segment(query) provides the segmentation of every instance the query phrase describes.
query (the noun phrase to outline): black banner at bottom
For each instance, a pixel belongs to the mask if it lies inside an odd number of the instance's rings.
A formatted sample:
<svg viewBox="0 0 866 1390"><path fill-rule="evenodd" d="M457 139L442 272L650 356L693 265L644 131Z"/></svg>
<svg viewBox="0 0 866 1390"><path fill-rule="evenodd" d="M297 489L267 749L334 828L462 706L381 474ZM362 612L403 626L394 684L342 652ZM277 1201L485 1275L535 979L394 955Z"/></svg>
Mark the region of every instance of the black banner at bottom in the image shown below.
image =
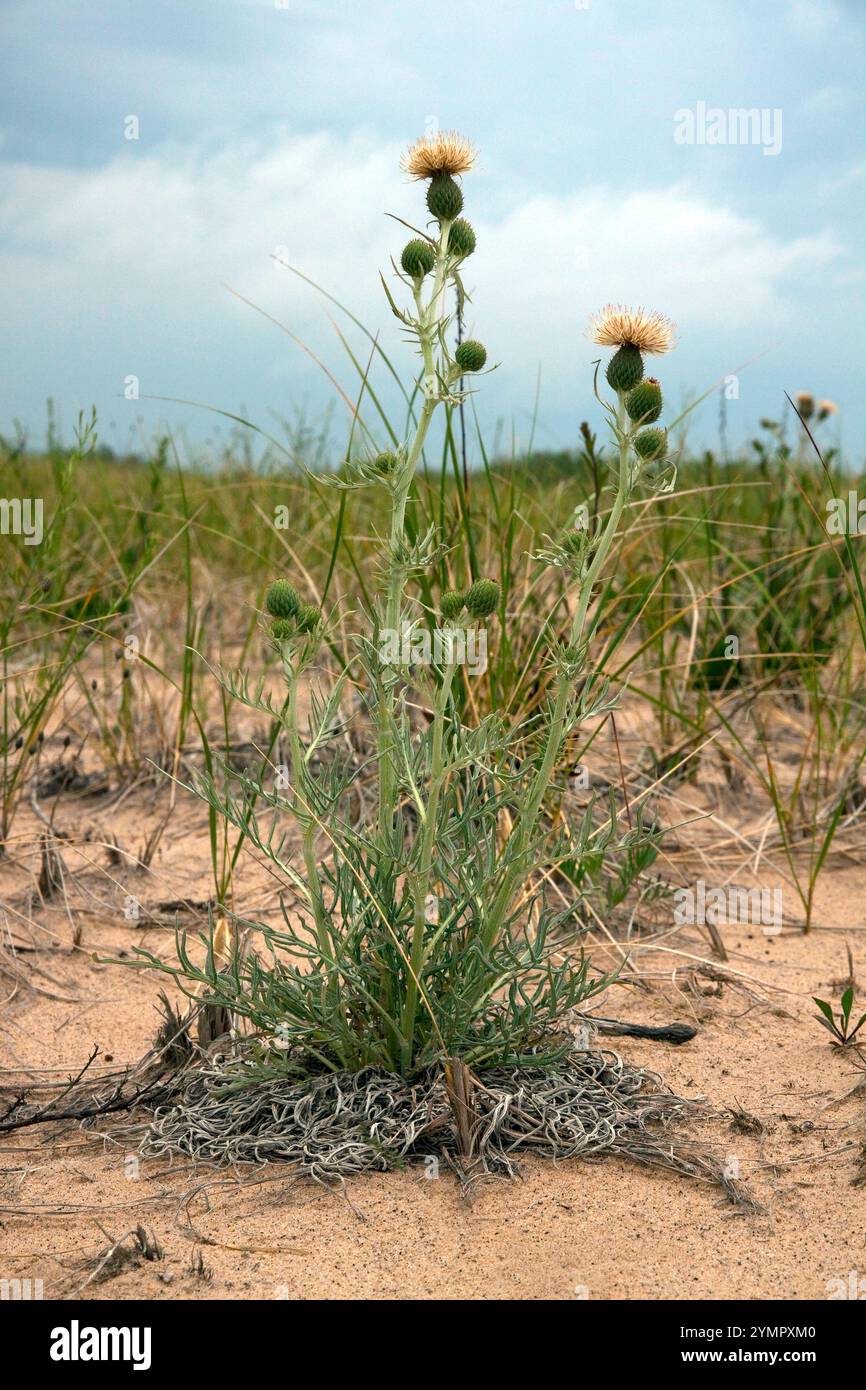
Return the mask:
<svg viewBox="0 0 866 1390"><path fill-rule="evenodd" d="M347 1373L354 1373L373 1346L392 1368L405 1347L446 1349L460 1300L448 1300L449 1338L440 1319L428 1323L404 1316L395 1318L392 1303L372 1301L339 1306L340 1336L332 1337L329 1311L311 1325L309 1301L294 1310L284 1302L233 1301L230 1312L220 1300L44 1302L22 1298L0 1300L0 1335L7 1352L26 1350L27 1367L52 1380L79 1374L89 1379L101 1369L163 1375L183 1369L228 1374L239 1371L299 1375L298 1352L303 1354L303 1375L311 1374L310 1357L325 1356L329 1378L345 1359ZM475 1306L460 1333L459 1365L462 1379L474 1343L479 1366L489 1375L491 1360L508 1364L529 1354L527 1332L539 1338L535 1354L543 1353L545 1332L537 1320L554 1317L556 1361L569 1346L577 1377L585 1354L589 1365L608 1358L611 1373L702 1373L706 1367L761 1367L770 1373L793 1366L813 1368L826 1378L828 1371L857 1371L863 1323L859 1291L855 1296L820 1302L701 1302L577 1301L564 1308L557 1302L544 1314L542 1302L506 1303L508 1323L497 1328L499 1303L493 1301L482 1314ZM353 1316L364 1319L358 1335L350 1335Z"/></svg>

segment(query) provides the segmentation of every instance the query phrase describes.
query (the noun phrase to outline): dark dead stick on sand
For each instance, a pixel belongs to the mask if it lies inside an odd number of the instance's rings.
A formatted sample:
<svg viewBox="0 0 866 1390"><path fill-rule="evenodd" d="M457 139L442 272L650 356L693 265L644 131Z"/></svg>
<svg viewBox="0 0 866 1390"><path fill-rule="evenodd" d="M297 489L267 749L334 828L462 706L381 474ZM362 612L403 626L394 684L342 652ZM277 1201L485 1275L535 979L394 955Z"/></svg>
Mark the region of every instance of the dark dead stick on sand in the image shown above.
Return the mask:
<svg viewBox="0 0 866 1390"><path fill-rule="evenodd" d="M689 1041L696 1036L698 1030L694 1026L677 1022L659 1026L644 1025L601 1018L591 1015L581 1015L582 1019L597 1029L600 1033L616 1036L625 1036L665 1041L678 1045Z"/></svg>

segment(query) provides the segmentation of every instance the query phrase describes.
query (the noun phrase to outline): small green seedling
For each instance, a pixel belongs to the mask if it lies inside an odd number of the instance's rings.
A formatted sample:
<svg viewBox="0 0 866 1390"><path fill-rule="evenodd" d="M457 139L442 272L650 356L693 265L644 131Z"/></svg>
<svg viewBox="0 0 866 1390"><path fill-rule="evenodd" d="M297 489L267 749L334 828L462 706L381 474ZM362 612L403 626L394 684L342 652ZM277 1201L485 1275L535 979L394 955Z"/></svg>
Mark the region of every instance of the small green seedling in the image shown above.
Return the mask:
<svg viewBox="0 0 866 1390"><path fill-rule="evenodd" d="M847 1046L853 1042L866 1020L865 1012L854 1027L850 1028L850 1019L854 996L853 987L848 987L841 996L838 1020L834 1015L831 1004L826 1001L813 997L813 1001L820 1010L817 1020L833 1034L836 1046Z"/></svg>

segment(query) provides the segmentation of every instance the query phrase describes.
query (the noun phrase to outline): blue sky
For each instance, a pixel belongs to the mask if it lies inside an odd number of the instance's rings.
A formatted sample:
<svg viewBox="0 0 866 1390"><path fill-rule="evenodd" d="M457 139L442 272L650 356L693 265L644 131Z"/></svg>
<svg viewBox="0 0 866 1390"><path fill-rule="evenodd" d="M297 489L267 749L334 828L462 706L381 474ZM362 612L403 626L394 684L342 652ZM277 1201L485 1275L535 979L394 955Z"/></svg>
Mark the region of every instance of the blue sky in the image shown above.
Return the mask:
<svg viewBox="0 0 866 1390"><path fill-rule="evenodd" d="M581 418L599 419L592 397L587 315L610 300L640 303L669 312L678 324L678 348L657 369L674 407L737 371L739 395L726 406L730 444L750 439L760 415L779 416L785 390L809 389L840 404L833 427L852 459L863 460L866 429L863 236L866 153L863 70L866 15L861 0L450 0L428 5L398 0L4 0L0 24L6 71L0 94L0 249L7 362L0 379L0 433L17 417L40 439L47 395L54 397L67 435L79 409L97 404L103 438L117 448L150 439L166 422L196 445L214 437L215 417L194 408L123 399L124 381L137 376L141 395L176 396L244 413L278 433L277 417L317 419L332 401L335 451L346 436L346 407L309 354L230 292L228 286L280 321L325 362L350 397L358 385L323 301L272 259L285 257L343 299L382 339L408 376L415 369L377 283L405 238L386 211L421 222L424 194L399 173L399 152L425 129L458 127L480 148L479 169L465 180L466 210L478 230L478 250L467 267L471 330L501 366L481 384L476 407L486 432L526 442L540 372L539 444L573 443ZM757 108L781 123L779 152L766 155L760 143L678 143L678 112L700 110ZM693 443L717 443L718 397L694 415ZM128 116L137 117L139 139L123 138ZM343 322L359 352L363 339Z"/></svg>

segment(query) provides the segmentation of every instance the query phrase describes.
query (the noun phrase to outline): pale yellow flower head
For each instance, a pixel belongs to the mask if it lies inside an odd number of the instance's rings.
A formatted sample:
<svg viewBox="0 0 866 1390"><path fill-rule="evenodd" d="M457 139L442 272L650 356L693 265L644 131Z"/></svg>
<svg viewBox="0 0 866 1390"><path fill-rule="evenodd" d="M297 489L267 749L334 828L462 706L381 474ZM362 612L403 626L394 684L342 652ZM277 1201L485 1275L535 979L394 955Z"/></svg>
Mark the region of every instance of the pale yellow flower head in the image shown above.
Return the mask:
<svg viewBox="0 0 866 1390"><path fill-rule="evenodd" d="M818 419L822 421L837 413L839 408L832 400L827 399L823 399L818 402L817 410L818 412Z"/></svg>
<svg viewBox="0 0 866 1390"><path fill-rule="evenodd" d="M808 391L798 391L795 398L798 411L803 420L807 420L811 418L814 413L815 402L813 394Z"/></svg>
<svg viewBox="0 0 866 1390"><path fill-rule="evenodd" d="M405 152L401 159L401 166L410 177L417 180L428 179L442 175L454 176L468 172L474 167L478 155L469 141L454 130L422 137Z"/></svg>
<svg viewBox="0 0 866 1390"><path fill-rule="evenodd" d="M605 347L631 346L648 355L661 355L670 350L675 340L675 327L666 315L653 311L647 311L640 307L632 309L622 305L607 305L591 319L590 329L593 342Z"/></svg>

